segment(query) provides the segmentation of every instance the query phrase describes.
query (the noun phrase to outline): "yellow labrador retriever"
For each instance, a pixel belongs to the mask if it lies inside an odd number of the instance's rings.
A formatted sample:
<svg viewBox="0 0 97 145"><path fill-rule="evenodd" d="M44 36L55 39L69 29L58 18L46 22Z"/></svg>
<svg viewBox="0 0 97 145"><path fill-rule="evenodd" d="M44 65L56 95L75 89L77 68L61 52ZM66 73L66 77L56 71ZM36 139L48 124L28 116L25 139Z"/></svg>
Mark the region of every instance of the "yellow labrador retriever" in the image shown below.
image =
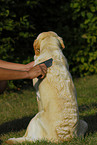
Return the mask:
<svg viewBox="0 0 97 145"><path fill-rule="evenodd" d="M85 121L79 120L79 115L77 101L76 96L76 92L72 79L71 75L69 72L68 64L66 59L62 52L62 49L66 46L64 46L62 38L61 38L55 33L51 31L47 32L44 32L40 34L34 42L35 58L35 65L36 65L50 58L53 58L53 62L52 67L48 68L46 77L42 80L38 79L34 79L33 82L35 88L36 88L38 107L39 105L39 111L36 115L30 122L27 128L27 130L24 136L19 138L12 138L7 141L8 144L13 144L19 142L29 141L44 140L58 142L72 139L73 137L82 136L83 136L87 129L87 124Z"/></svg>

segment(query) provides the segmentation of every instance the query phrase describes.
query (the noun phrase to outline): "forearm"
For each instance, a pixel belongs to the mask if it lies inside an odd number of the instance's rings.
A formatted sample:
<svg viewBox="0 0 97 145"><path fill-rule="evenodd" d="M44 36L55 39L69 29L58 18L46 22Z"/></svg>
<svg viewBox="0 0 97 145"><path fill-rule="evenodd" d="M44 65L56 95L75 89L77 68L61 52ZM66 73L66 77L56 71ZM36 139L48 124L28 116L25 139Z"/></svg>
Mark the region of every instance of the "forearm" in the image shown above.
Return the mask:
<svg viewBox="0 0 97 145"><path fill-rule="evenodd" d="M25 79L29 78L29 75L27 71L22 71L14 70L10 70L2 68L0 68L0 80L14 80L21 79Z"/></svg>
<svg viewBox="0 0 97 145"><path fill-rule="evenodd" d="M1 68L0 66L0 80L10 80L25 79L33 79L38 77L41 76L40 79L43 79L45 76L47 72L47 68L45 64L39 64L41 65L37 65L31 68L30 70L26 71L13 70L9 69Z"/></svg>
<svg viewBox="0 0 97 145"><path fill-rule="evenodd" d="M26 71L27 69L26 65L22 64L14 63L8 62L1 60L0 61L0 67L3 68L7 69L16 70Z"/></svg>

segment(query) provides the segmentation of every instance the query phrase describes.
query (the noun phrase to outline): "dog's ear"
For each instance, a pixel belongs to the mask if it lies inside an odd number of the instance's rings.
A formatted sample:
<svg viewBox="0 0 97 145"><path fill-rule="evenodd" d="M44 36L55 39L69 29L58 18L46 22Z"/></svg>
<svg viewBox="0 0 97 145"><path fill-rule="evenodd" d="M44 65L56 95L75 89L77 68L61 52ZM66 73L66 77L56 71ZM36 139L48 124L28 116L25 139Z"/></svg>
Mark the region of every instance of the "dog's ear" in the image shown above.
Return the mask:
<svg viewBox="0 0 97 145"><path fill-rule="evenodd" d="M39 40L36 39L33 44L34 49L36 57L37 56L40 54L40 47Z"/></svg>
<svg viewBox="0 0 97 145"><path fill-rule="evenodd" d="M66 48L65 47L64 43L61 37L57 37L60 42L62 49Z"/></svg>

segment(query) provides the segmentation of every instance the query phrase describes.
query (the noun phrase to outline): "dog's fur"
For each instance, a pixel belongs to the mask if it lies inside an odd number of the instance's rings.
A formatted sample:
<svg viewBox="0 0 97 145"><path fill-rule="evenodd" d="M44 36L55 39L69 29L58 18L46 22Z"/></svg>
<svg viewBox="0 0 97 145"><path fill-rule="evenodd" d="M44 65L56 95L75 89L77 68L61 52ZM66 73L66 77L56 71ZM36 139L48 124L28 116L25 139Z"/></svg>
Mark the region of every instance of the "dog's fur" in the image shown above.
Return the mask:
<svg viewBox="0 0 97 145"><path fill-rule="evenodd" d="M29 124L26 132L24 136L20 138L13 138L8 140L7 143L13 143L27 141L45 140L57 142L67 140L69 140L74 137L82 135L83 136L87 129L87 123L81 120L79 120L79 115L76 97L76 92L72 79L71 75L70 75L67 61L63 54L61 50L65 47L63 43L63 41L56 33L49 31L51 32L44 32L40 34L34 42L35 58L35 65L36 65L50 58L53 58L53 62L52 67L48 68L46 77L42 80L38 79L34 79L33 82L34 86L36 89L38 105L39 107L39 111L35 117L31 120Z"/></svg>

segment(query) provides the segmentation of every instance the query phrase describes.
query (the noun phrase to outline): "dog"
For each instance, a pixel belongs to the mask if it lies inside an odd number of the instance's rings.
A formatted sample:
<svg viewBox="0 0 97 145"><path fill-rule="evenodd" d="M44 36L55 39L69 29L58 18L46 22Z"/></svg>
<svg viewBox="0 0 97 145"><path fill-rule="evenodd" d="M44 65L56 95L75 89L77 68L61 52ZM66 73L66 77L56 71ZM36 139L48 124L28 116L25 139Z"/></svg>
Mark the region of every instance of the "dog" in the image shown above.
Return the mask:
<svg viewBox="0 0 97 145"><path fill-rule="evenodd" d="M53 60L52 66L48 68L46 77L43 80L35 78L33 81L33 84L36 90L37 98L38 105L39 111L36 115L30 122L27 128L26 132L24 136L19 138L13 138L9 139L6 143L11 144L20 143L26 141L30 141L34 142L38 140L44 140L54 142L66 141L70 140L75 137L80 136L84 136L85 133L88 127L87 123L83 120L79 120L79 114L77 100L76 95L77 97L76 91L72 78L71 73L70 75L68 64L66 59L61 50L65 48L62 38L58 36L55 32L50 31L48 32L44 32L39 34L33 45L34 47L35 55L34 60L35 58L35 65L36 65L48 59L52 58Z"/></svg>

